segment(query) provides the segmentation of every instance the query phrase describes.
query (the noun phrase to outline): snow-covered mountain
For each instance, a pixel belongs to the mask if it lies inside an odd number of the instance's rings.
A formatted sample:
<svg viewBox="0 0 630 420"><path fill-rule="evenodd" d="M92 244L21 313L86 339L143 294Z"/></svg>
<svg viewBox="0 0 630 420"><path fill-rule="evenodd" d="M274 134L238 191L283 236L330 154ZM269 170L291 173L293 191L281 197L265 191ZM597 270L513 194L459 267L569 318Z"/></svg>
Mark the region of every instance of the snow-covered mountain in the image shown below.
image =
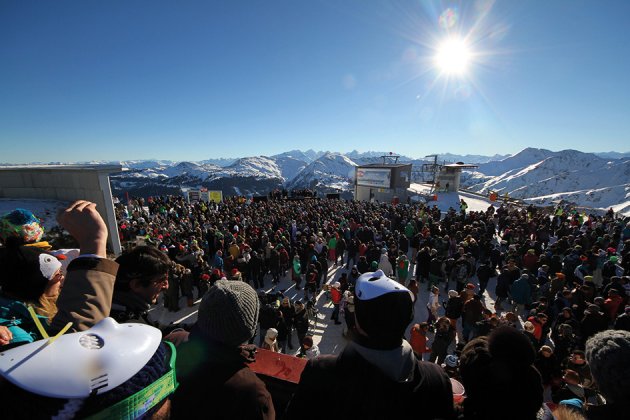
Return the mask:
<svg viewBox="0 0 630 420"><path fill-rule="evenodd" d="M203 160L198 163L203 164L210 164L215 165L221 167L226 167L231 165L238 159L234 158L208 158L210 159Z"/></svg>
<svg viewBox="0 0 630 420"><path fill-rule="evenodd" d="M621 153L612 151L610 152L603 152L593 153L597 156L606 159L615 159L630 158L630 152Z"/></svg>
<svg viewBox="0 0 630 420"><path fill-rule="evenodd" d="M280 168L283 179L287 182L291 180L307 166L307 162L293 157L289 155L275 155L274 159L278 167Z"/></svg>
<svg viewBox="0 0 630 420"><path fill-rule="evenodd" d="M323 193L330 192L349 192L353 187L356 163L344 155L337 153L327 153L306 167L291 181L286 185L288 189L305 188L313 189Z"/></svg>
<svg viewBox="0 0 630 420"><path fill-rule="evenodd" d="M212 165L205 165L192 162L181 162L173 166L155 168L159 170L155 172L171 178L179 176L184 176L192 178L197 178L203 181L204 180L212 176L212 173L221 169L219 167ZM147 170L151 171L152 169Z"/></svg>
<svg viewBox="0 0 630 420"><path fill-rule="evenodd" d="M136 169L126 168L121 174L113 175L111 181L114 195L128 190L132 195L150 195L159 190L159 194L176 193L183 187L190 188L206 188L223 190L225 195L254 195L265 194L271 189L278 188L284 181L281 169L272 158L261 156L238 159L226 168L211 164L203 164L192 162L182 162L168 166L159 165L154 167L143 169Z"/></svg>
<svg viewBox="0 0 630 420"><path fill-rule="evenodd" d="M553 152L543 149L527 148L518 153L497 161L493 161L479 165L478 171L489 176L497 176L505 173L509 171L519 170L525 168L557 153L562 153L560 152Z"/></svg>
<svg viewBox="0 0 630 420"><path fill-rule="evenodd" d="M282 173L280 168L274 159L263 156L257 156L238 159L237 161L215 174L216 178L237 176L246 177L252 177L258 179L275 178L282 179Z"/></svg>
<svg viewBox="0 0 630 420"><path fill-rule="evenodd" d="M358 152L357 149L345 154L345 155L357 164L361 165L373 163L383 163L383 156L398 156L398 162L409 162L413 160L410 157L392 152L371 151L365 152Z"/></svg>
<svg viewBox="0 0 630 420"><path fill-rule="evenodd" d="M480 165L477 172L466 173L462 177L462 186L481 193L495 191L538 204L551 204L555 201L563 199L581 206L601 209L613 207L622 212L630 212L630 158L613 160L603 159L593 154L570 150L555 152L543 149L528 148L519 153L499 161Z"/></svg>
<svg viewBox="0 0 630 420"><path fill-rule="evenodd" d="M495 154L494 156L472 155L469 154L465 155L457 155L449 153L438 154L439 162L445 161L450 163L457 162L464 162L468 164L481 164L494 161L498 161L506 158L511 155L503 155Z"/></svg>
<svg viewBox="0 0 630 420"><path fill-rule="evenodd" d="M293 150L272 156L272 158L279 160L288 158L293 160L305 162L307 164L311 163L317 159L325 154L325 152L317 152L311 149L304 152L297 150Z"/></svg>
<svg viewBox="0 0 630 420"><path fill-rule="evenodd" d="M120 164L124 172L110 177L115 195L128 191L131 195L178 194L183 187L196 188L203 187L222 190L225 195L263 195L276 188L310 188L322 193L340 191L345 198L351 197L356 165L380 162L389 152L363 152L353 151L346 154L327 152L293 150L272 156L254 156L237 159L209 159L197 162L174 162L166 160L133 160L114 162L90 162L97 163ZM538 204L549 204L562 199L589 208L610 208L630 214L630 156L615 152L597 154L566 150L556 152L543 149L527 148L513 155L488 157L473 155L438 154L438 163L457 161L480 164L476 171L463 171L461 187L482 193L495 191ZM424 181L432 179L432 174L419 171L424 163L433 163L431 158L414 159L401 155L399 161L413 164L415 178L424 173Z"/></svg>

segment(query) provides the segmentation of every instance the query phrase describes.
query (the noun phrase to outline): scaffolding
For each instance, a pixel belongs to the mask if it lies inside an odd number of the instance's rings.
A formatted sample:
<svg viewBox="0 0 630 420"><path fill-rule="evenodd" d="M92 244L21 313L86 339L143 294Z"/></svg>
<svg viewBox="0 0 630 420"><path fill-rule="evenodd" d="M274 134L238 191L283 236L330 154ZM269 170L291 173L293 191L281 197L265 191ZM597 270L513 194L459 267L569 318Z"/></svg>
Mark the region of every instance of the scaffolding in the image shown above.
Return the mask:
<svg viewBox="0 0 630 420"><path fill-rule="evenodd" d="M437 163L438 155L428 155L424 158L433 158L433 161L429 163L424 163L418 168L417 166L412 169L412 176L415 181L419 181L420 183L431 184L431 194L435 191L436 187L436 183L438 175L443 165Z"/></svg>

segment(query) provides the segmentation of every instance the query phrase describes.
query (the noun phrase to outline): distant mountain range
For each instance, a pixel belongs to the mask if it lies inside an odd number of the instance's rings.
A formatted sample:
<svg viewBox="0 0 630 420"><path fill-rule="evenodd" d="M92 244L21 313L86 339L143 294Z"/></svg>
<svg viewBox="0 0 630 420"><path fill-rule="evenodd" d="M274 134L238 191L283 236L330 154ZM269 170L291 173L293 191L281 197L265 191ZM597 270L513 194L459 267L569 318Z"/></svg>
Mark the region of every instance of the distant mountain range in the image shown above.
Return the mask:
<svg viewBox="0 0 630 420"><path fill-rule="evenodd" d="M543 149L528 148L503 160L479 165L475 172L465 172L462 176L462 185L471 190L483 193L495 191L538 204L550 204L563 200L575 203L583 207L606 209L611 207L616 211L630 214L630 157L625 156L617 159L603 158L591 153L585 153L574 150L566 150L555 152Z"/></svg>
<svg viewBox="0 0 630 420"><path fill-rule="evenodd" d="M343 153L293 150L272 156L257 156L228 159L209 159L196 162L176 162L164 160L135 160L111 162L88 162L118 164L124 168L122 173L111 176L112 189L115 195L122 195L127 191L130 195L143 196L162 194L178 194L182 189L203 187L222 190L224 195L264 195L275 189L292 189L309 188L321 193L338 192L344 198L352 198L356 165L379 163L390 153L376 151L360 153L356 151ZM538 204L550 204L563 199L585 207L604 209L611 208L630 215L630 153L607 152L594 154L571 150L555 152L543 149L527 148L513 155L496 156L438 154L438 163L461 162L480 165L473 171L465 171L462 175L462 188L482 193L495 191ZM412 163L413 171L412 177L415 182L431 179L431 174L421 173L422 163L433 163L433 158L416 159L400 155L398 162Z"/></svg>

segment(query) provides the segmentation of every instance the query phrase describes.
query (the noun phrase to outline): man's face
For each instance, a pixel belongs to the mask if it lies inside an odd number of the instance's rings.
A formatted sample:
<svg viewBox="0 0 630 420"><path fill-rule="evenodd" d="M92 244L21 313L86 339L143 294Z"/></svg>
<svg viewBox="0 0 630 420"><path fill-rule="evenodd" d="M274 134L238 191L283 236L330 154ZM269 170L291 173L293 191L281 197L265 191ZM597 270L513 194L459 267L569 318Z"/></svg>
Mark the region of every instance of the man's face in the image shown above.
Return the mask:
<svg viewBox="0 0 630 420"><path fill-rule="evenodd" d="M585 362L581 355L577 354L572 354L571 359L573 363L580 365L584 364Z"/></svg>
<svg viewBox="0 0 630 420"><path fill-rule="evenodd" d="M144 299L148 303L153 304L157 303L157 300L161 292L168 289L168 273L167 273L152 280L148 286L142 286L139 281L133 280L130 285L131 290L136 294Z"/></svg>

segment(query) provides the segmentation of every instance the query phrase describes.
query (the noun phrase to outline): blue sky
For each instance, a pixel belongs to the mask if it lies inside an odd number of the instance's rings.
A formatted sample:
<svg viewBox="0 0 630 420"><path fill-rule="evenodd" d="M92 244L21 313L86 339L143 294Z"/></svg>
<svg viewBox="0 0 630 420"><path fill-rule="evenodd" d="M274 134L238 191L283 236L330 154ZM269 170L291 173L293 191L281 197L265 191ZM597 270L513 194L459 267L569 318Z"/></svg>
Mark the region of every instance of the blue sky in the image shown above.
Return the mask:
<svg viewBox="0 0 630 420"><path fill-rule="evenodd" d="M526 147L628 152L630 141L630 2L593 0L402 1L286 0L252 1L0 1L0 162L69 161L143 159L199 160L211 158L271 155L292 149L390 151L418 158L433 153L480 154L515 153ZM461 37L467 43L472 62L461 76L448 76L434 63L437 47L447 37Z"/></svg>

